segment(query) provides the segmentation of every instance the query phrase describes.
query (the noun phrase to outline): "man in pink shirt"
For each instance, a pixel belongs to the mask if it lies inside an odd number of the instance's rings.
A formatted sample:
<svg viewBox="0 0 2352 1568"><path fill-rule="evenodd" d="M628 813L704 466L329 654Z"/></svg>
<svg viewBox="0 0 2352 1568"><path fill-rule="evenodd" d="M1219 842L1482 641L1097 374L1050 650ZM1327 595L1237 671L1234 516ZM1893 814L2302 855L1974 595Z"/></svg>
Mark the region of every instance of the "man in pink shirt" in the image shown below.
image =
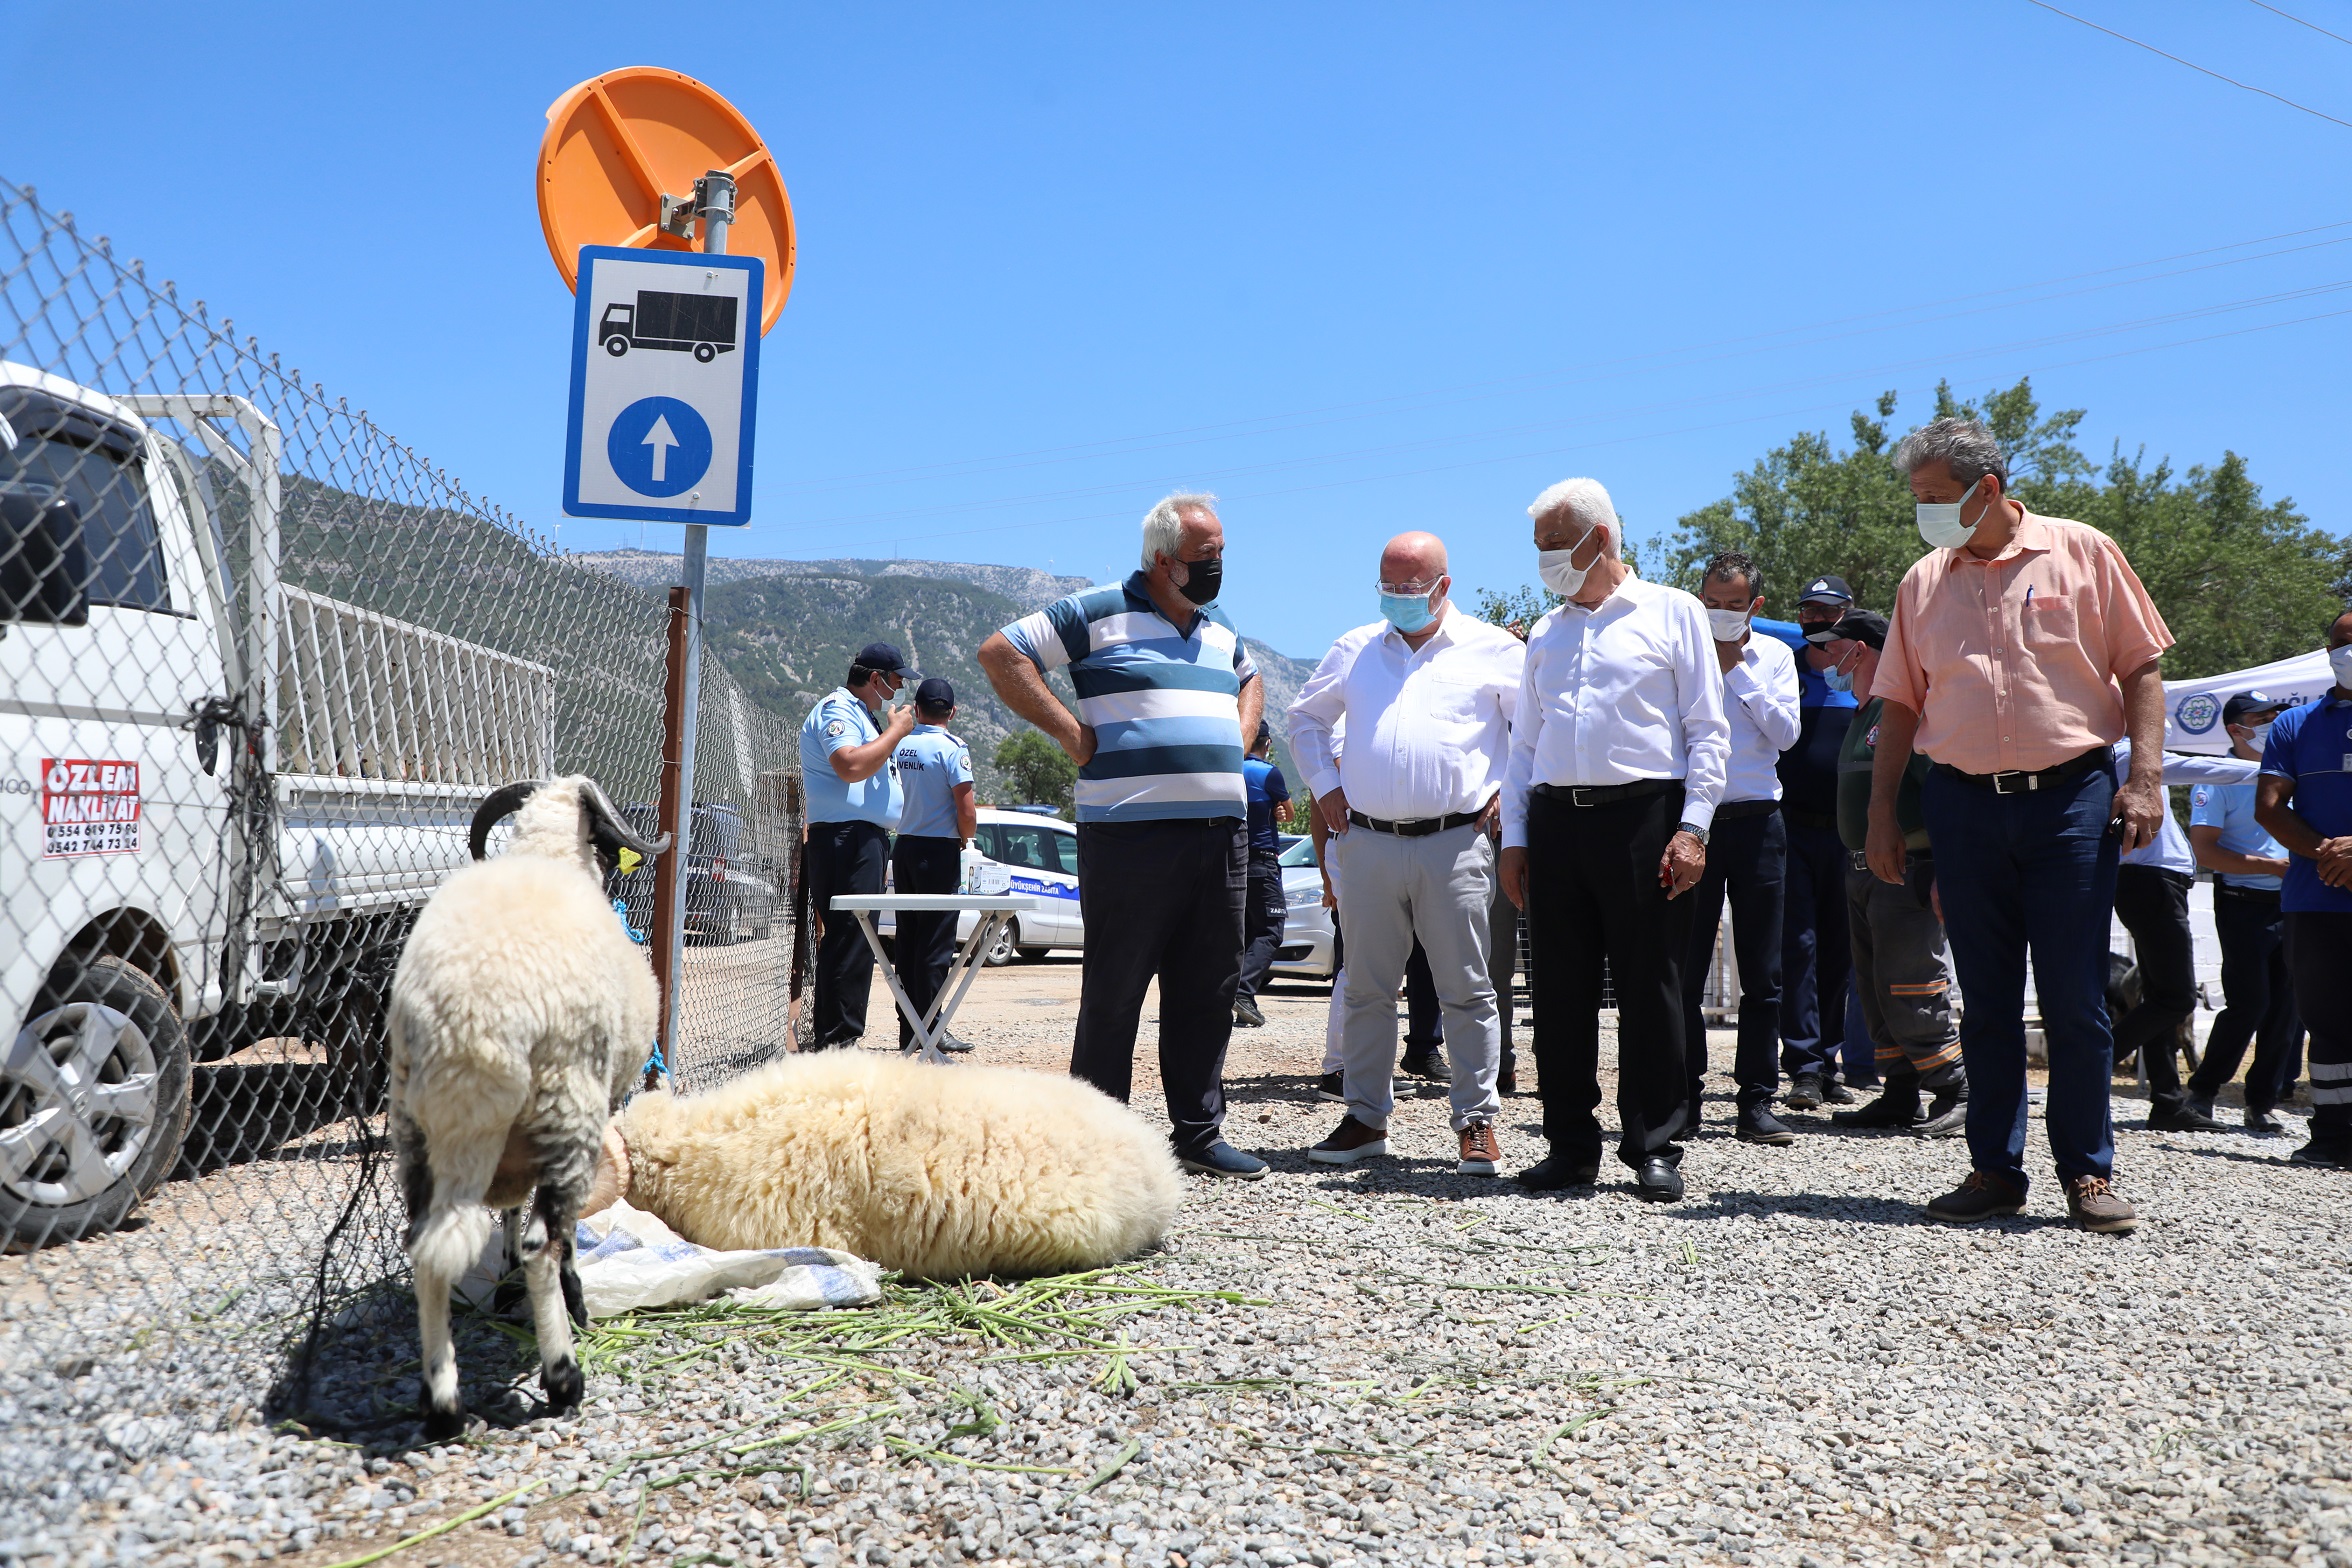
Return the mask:
<svg viewBox="0 0 2352 1568"><path fill-rule="evenodd" d="M1903 880L1905 848L1895 809L1901 777L1915 749L1934 761L1920 797L1930 837L1939 848L1938 887L1964 1003L1960 1042L1971 1089L1966 1126L1973 1170L1958 1188L1927 1206L1931 1219L1970 1224L2024 1207L2027 1098L2023 990L2030 953L2048 1048L2047 1126L2055 1165L2076 1222L2096 1232L2132 1230L2137 1215L2112 1189L2111 1038L2104 1000L2107 941L2119 854L2153 841L2161 822L2164 709L2159 657L2174 639L2114 541L2082 523L2033 515L2007 495L2007 461L1992 433L1974 420L1946 417L1911 433L1894 454L1917 499L1919 531L1932 550L1905 574L1872 693L1886 700L1875 761L1866 860L1889 883ZM2118 782L2112 747L2130 736L2129 776Z"/></svg>

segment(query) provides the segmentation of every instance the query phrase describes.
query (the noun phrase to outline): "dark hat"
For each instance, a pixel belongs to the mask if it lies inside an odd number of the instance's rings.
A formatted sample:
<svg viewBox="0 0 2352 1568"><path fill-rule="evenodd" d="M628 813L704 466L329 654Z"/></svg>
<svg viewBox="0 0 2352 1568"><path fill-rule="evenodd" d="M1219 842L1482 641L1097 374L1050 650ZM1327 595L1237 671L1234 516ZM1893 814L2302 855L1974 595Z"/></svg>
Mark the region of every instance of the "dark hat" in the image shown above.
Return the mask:
<svg viewBox="0 0 2352 1568"><path fill-rule="evenodd" d="M919 672L909 667L899 649L885 641L866 645L856 656L854 663L869 670L911 677L919 676Z"/></svg>
<svg viewBox="0 0 2352 1568"><path fill-rule="evenodd" d="M1854 610L1830 627L1813 631L1807 635L1807 642L1822 643L1834 641L1859 641L1874 650L1883 650L1889 626L1887 619L1873 612Z"/></svg>
<svg viewBox="0 0 2352 1568"><path fill-rule="evenodd" d="M2271 699L2259 691L2249 691L2232 696L2225 702L2222 712L2224 725L2237 725L2246 715L2268 712L2274 713L2287 706L2283 701Z"/></svg>
<svg viewBox="0 0 2352 1568"><path fill-rule="evenodd" d="M956 696L951 683L944 678L932 677L922 681L916 692L916 702L920 707L936 710L953 709L956 705Z"/></svg>
<svg viewBox="0 0 2352 1568"><path fill-rule="evenodd" d="M1847 604L1853 601L1854 595L1843 578L1833 574L1824 574L1808 581L1798 597L1798 603Z"/></svg>

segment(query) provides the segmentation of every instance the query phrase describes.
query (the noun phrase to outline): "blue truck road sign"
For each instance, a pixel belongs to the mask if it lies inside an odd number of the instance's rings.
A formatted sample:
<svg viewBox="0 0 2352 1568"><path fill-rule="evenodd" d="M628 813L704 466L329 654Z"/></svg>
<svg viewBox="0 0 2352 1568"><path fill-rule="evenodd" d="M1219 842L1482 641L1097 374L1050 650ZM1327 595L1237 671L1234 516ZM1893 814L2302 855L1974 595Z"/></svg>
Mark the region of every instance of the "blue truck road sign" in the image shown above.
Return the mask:
<svg viewBox="0 0 2352 1568"><path fill-rule="evenodd" d="M562 509L569 515L739 526L749 521L764 264L760 258L591 246L580 251Z"/></svg>

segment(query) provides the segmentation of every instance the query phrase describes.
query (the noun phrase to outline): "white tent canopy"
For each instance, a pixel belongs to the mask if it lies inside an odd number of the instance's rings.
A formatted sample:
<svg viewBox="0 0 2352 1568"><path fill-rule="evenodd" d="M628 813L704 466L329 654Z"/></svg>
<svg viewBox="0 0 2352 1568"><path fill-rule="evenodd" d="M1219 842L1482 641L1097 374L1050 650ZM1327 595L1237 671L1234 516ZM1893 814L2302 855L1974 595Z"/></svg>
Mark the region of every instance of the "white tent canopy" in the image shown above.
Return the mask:
<svg viewBox="0 0 2352 1568"><path fill-rule="evenodd" d="M2196 680L2166 682L2166 749L2181 752L2217 755L2227 754L2231 743L2221 719L2222 707L2230 697L2251 690L2291 706L2315 700L2335 685L2326 651L2320 650L2264 665Z"/></svg>

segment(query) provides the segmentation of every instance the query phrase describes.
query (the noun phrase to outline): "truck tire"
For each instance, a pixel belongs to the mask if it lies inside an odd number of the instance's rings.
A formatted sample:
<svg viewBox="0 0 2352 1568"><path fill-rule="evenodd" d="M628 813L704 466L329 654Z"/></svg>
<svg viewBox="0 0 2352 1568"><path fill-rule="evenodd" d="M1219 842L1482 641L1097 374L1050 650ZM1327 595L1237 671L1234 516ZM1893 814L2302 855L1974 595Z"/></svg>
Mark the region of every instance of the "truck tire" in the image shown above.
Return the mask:
<svg viewBox="0 0 2352 1568"><path fill-rule="evenodd" d="M693 358L699 363L710 363L715 359L717 350L714 345L707 343L698 343L693 350Z"/></svg>
<svg viewBox="0 0 2352 1568"><path fill-rule="evenodd" d="M191 1074L188 1034L167 993L148 973L110 955L91 961L69 980L44 987L0 1066L0 1246L15 1253L116 1229L160 1184L176 1163L189 1126Z"/></svg>
<svg viewBox="0 0 2352 1568"><path fill-rule="evenodd" d="M605 339L604 346L609 354L614 357L624 356L629 351L630 343L628 338L625 334L615 333Z"/></svg>

